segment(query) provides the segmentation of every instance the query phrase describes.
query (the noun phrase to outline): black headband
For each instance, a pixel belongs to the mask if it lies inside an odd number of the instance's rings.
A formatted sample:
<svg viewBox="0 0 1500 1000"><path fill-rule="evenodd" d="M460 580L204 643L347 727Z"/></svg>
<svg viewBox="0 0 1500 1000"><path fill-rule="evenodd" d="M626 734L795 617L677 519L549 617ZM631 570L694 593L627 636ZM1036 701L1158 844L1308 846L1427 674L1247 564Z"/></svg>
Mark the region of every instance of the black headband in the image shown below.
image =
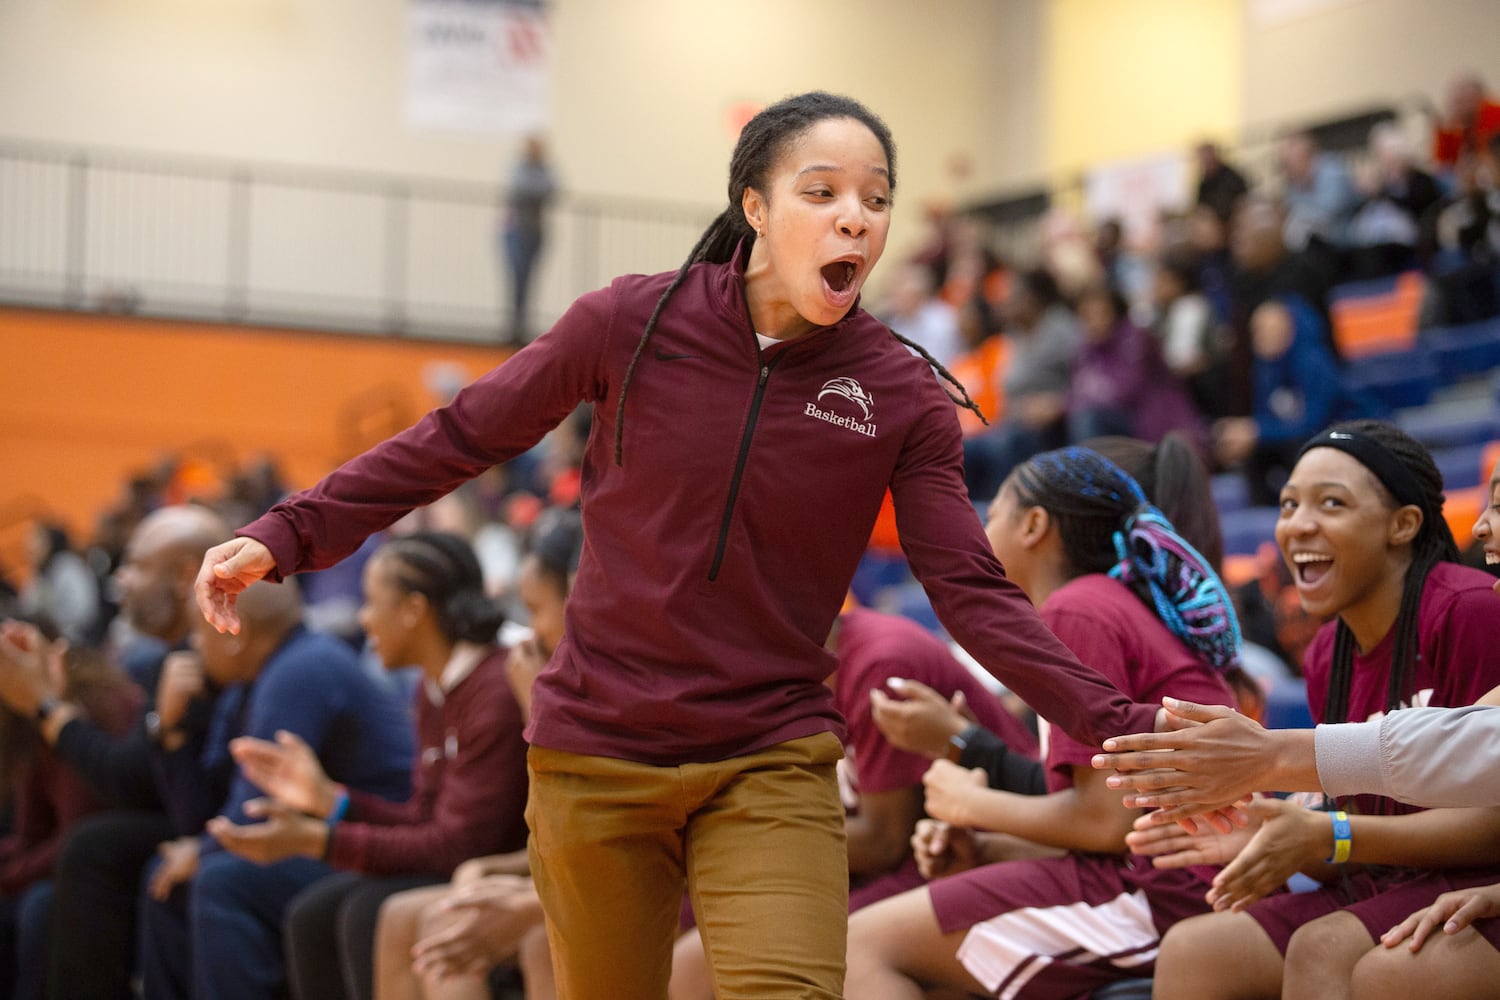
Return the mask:
<svg viewBox="0 0 1500 1000"><path fill-rule="evenodd" d="M1423 491L1409 469L1394 455L1376 440L1360 432L1347 429L1333 428L1319 433L1304 444L1297 455L1297 461L1311 449L1321 447L1333 448L1349 454L1371 471L1393 496L1399 506L1416 505L1428 513Z"/></svg>

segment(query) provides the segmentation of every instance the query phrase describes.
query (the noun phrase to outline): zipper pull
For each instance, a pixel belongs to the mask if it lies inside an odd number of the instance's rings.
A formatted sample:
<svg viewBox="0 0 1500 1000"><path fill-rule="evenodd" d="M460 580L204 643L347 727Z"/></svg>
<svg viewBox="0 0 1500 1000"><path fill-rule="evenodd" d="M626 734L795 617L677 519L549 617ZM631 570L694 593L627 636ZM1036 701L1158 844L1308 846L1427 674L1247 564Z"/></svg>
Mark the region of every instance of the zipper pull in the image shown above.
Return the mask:
<svg viewBox="0 0 1500 1000"><path fill-rule="evenodd" d="M758 386L764 386L768 378L770 371L770 365L762 365L760 372Z"/></svg>

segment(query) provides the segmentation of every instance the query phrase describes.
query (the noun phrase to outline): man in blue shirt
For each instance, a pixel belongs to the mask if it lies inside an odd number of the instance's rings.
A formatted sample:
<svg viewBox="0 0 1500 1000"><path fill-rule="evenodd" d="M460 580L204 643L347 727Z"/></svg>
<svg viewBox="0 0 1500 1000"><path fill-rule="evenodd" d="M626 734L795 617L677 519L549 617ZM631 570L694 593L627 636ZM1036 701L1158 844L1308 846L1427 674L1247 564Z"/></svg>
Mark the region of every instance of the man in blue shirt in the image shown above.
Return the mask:
<svg viewBox="0 0 1500 1000"><path fill-rule="evenodd" d="M345 785L399 801L408 795L413 731L403 693L391 679L367 670L344 642L303 628L301 602L294 584L253 586L241 598L241 632L221 635L200 619L195 623L193 643L208 679L224 688L207 738L199 744L164 734L155 763L162 792L179 830L199 830L215 811L241 823L252 818L245 805L261 795L229 762L227 741L242 734L273 741L278 731L293 732L315 750L326 773ZM285 907L298 892L333 870L320 861L301 857L263 866L228 853L204 833L166 843L147 874L140 919L141 972L146 995L156 998L272 998L284 987L281 927ZM230 774L227 798L218 798L224 773Z"/></svg>

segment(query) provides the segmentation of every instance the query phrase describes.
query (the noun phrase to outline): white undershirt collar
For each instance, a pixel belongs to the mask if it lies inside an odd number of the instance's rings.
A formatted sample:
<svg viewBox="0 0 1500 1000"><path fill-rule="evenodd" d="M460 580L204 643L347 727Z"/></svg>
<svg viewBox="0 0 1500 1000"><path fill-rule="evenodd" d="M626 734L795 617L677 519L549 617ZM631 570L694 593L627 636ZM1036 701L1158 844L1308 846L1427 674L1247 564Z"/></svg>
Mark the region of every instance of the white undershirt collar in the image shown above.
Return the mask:
<svg viewBox="0 0 1500 1000"><path fill-rule="evenodd" d="M473 643L459 642L455 646L436 683L424 676L423 682L427 697L433 705L440 706L444 704L446 694L450 692L469 676L489 652L489 647Z"/></svg>

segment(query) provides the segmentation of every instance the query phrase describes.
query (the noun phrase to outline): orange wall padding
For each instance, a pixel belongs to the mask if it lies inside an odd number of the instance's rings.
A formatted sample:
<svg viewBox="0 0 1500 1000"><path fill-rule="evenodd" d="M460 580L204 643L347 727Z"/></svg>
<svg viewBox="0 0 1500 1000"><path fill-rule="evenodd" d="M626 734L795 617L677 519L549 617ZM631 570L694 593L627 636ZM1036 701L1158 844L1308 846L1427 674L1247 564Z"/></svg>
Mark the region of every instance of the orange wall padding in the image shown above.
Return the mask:
<svg viewBox="0 0 1500 1000"><path fill-rule="evenodd" d="M10 568L29 511L43 510L59 516L83 538L91 537L98 513L119 497L128 478L172 453L241 463L265 454L276 457L290 486L307 486L337 463L421 416L439 401L428 383L440 365L466 383L502 361L509 353L499 348L58 312L0 309L0 488L0 544Z"/></svg>

